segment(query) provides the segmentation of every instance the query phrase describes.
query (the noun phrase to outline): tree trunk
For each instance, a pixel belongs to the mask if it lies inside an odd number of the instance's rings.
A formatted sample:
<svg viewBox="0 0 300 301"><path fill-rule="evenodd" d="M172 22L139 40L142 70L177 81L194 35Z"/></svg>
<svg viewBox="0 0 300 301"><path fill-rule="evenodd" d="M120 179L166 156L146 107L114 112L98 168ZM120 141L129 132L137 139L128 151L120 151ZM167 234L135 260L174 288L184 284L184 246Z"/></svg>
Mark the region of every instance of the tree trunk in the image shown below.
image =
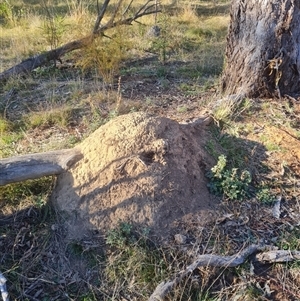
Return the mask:
<svg viewBox="0 0 300 301"><path fill-rule="evenodd" d="M249 97L280 97L285 95L296 96L300 93L300 0L233 0L231 8L231 18L228 36L227 37L227 46L225 56L225 67L222 80L222 89L225 94L240 94Z"/></svg>

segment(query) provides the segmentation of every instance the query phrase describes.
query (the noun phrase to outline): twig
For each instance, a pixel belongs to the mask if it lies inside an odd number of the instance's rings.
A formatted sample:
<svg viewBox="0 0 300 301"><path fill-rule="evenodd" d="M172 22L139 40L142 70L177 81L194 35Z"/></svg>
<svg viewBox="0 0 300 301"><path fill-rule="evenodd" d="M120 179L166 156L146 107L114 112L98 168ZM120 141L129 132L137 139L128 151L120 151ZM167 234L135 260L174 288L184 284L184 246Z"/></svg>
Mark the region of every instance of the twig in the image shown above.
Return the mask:
<svg viewBox="0 0 300 301"><path fill-rule="evenodd" d="M93 33L95 34L99 29L100 24L102 20L107 9L108 3L109 5L110 0L105 0L104 4L102 6L101 10L99 10L99 3L97 2L98 11L98 15L94 26Z"/></svg>
<svg viewBox="0 0 300 301"><path fill-rule="evenodd" d="M144 10L146 10L146 9L148 5L152 0L148 0L144 5L140 7L140 8L136 13L136 15L140 13Z"/></svg>
<svg viewBox="0 0 300 301"><path fill-rule="evenodd" d="M112 24L113 23L116 16L119 11L122 4L124 0L119 0L110 19L108 23L108 24Z"/></svg>
<svg viewBox="0 0 300 301"><path fill-rule="evenodd" d="M130 2L123 12L122 15L125 15L127 13L133 2L133 0L130 1Z"/></svg>

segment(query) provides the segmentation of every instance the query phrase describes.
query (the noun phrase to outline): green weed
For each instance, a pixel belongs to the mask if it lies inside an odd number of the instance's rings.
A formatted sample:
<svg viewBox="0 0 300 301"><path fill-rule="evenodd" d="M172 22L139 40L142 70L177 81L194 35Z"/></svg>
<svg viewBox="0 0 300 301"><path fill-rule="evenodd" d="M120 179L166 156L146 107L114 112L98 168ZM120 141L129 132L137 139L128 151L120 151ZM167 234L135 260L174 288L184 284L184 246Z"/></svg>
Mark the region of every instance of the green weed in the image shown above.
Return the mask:
<svg viewBox="0 0 300 301"><path fill-rule="evenodd" d="M299 227L295 227L289 232L285 231L281 238L279 240L277 244L280 249L287 250L300 250L300 229Z"/></svg>
<svg viewBox="0 0 300 301"><path fill-rule="evenodd" d="M248 285L246 289L245 295L244 297L248 296L247 297L252 299L253 300L259 300L264 297L264 291L258 287L253 285Z"/></svg>
<svg viewBox="0 0 300 301"><path fill-rule="evenodd" d="M216 149L216 141L212 139L208 140L205 146L205 148L212 157L217 160L220 154Z"/></svg>
<svg viewBox="0 0 300 301"><path fill-rule="evenodd" d="M44 21L42 28L43 34L48 44L53 49L57 48L62 42L62 38L67 29L67 26L63 17L55 15L51 15L50 11L47 17Z"/></svg>
<svg viewBox="0 0 300 301"><path fill-rule="evenodd" d="M101 39L94 40L92 44L83 50L81 54L81 58L78 62L78 66L82 68L84 71L93 70L97 70L102 77L103 81L108 84L113 83L114 77L118 74L120 69L121 63L126 58L128 54L127 50L132 48L130 40L126 37L128 33L122 28L118 27L112 31L110 37L104 37Z"/></svg>
<svg viewBox="0 0 300 301"><path fill-rule="evenodd" d="M270 191L271 190L267 187L264 186L260 187L256 190L256 198L261 202L265 204L271 204L273 203L275 198Z"/></svg>
<svg viewBox="0 0 300 301"><path fill-rule="evenodd" d="M219 124L229 123L231 121L237 120L242 114L242 113L246 112L250 109L252 104L250 100L246 98L242 98L238 96L232 96L234 97L230 97L224 98L220 100L213 104L212 114L216 122Z"/></svg>
<svg viewBox="0 0 300 301"><path fill-rule="evenodd" d="M246 170L239 172L237 168L228 169L226 168L227 162L226 156L222 155L219 156L217 164L213 167L208 175L211 181L209 184L209 187L212 192L218 194L223 194L227 198L233 200L241 200L249 196L249 185L252 180L250 172Z"/></svg>
<svg viewBox="0 0 300 301"><path fill-rule="evenodd" d="M180 113L186 113L188 110L187 106L185 105L181 106L180 105L177 109L177 112Z"/></svg>
<svg viewBox="0 0 300 301"><path fill-rule="evenodd" d="M277 144L269 140L269 137L265 135L261 135L260 138L260 140L264 145L268 151L280 151L281 149L280 145Z"/></svg>
<svg viewBox="0 0 300 301"><path fill-rule="evenodd" d="M111 246L118 247L123 247L127 244L131 242L132 238L130 235L132 234L132 225L127 223L120 223L119 226L114 229L110 230L107 235L106 240L107 244Z"/></svg>
<svg viewBox="0 0 300 301"><path fill-rule="evenodd" d="M0 135L0 158L5 158L11 156L15 153L15 143L16 143L23 138L24 134L25 133L19 132L5 132Z"/></svg>
<svg viewBox="0 0 300 301"><path fill-rule="evenodd" d="M163 13L159 15L159 16L157 24L155 27L158 31L152 38L151 44L150 48L152 52L157 53L159 56L160 61L164 64L165 64L172 51L172 45L173 41L172 38L171 21L170 17L165 13Z"/></svg>
<svg viewBox="0 0 300 301"><path fill-rule="evenodd" d="M211 139L207 141L205 147L208 152L217 160L220 155L223 154L228 158L230 158L230 161L228 159L228 164L230 163L230 166L243 169L246 165L246 158L248 157L247 146L243 141L243 140L237 137L239 134L238 129L235 125L235 123L231 123L230 125L227 125L222 129L216 125L211 126L210 129L211 135ZM232 134L227 133L232 131Z"/></svg>

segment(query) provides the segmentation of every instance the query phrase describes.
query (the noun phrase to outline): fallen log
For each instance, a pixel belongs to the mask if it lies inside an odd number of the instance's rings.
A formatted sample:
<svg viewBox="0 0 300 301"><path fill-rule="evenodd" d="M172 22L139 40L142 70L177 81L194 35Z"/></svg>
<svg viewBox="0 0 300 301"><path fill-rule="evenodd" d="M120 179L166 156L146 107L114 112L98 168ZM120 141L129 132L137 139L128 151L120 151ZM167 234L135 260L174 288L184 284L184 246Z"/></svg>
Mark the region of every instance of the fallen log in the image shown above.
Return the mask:
<svg viewBox="0 0 300 301"><path fill-rule="evenodd" d="M8 184L27 180L32 179L36 179L45 176L56 175L60 174L69 169L72 165L80 160L83 156L79 150L75 148L71 149L66 149L41 153L23 155L0 160L0 187Z"/></svg>
<svg viewBox="0 0 300 301"><path fill-rule="evenodd" d="M184 270L179 273L171 280L164 281L158 284L151 296L149 297L148 301L162 301L168 293L170 293L174 287L180 283L195 271L197 268L206 266L209 267L222 267L226 268L231 267L235 267L245 262L250 255L257 253L254 260L263 263L271 263L288 262L300 259L300 251L295 251L277 250L275 247L267 245L254 245L254 244L236 254L231 256L223 256L211 254L207 254L199 255L195 261L191 264Z"/></svg>
<svg viewBox="0 0 300 301"><path fill-rule="evenodd" d="M27 59L16 65L6 70L0 74L0 82L4 82L14 76L28 74L33 70L39 67L43 66L52 61L58 61L64 55L75 50L80 49L87 46L91 44L93 40L93 35L91 35L81 39L70 42L56 49L44 52L42 54L36 55Z"/></svg>

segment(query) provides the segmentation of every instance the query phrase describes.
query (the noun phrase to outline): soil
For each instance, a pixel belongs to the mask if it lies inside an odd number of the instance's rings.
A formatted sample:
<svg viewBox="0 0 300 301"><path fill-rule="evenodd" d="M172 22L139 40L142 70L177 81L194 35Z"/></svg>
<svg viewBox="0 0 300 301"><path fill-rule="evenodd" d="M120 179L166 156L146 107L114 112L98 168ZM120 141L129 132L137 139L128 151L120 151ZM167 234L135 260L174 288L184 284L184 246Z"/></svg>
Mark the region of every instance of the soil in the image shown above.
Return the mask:
<svg viewBox="0 0 300 301"><path fill-rule="evenodd" d="M217 203L209 193L205 173L212 164L212 160L204 149L207 135L206 122L200 118L195 122L187 124L180 124L175 121L164 117L152 116L145 113L132 113L115 118L97 130L78 146L84 157L67 172L59 176L52 197L55 207L67 213L65 221L68 228L69 237L73 239L80 239L91 230L105 231L114 227L120 222L128 222L150 229L152 234L159 238L166 238L178 222L188 222L189 218L197 219L199 224L203 225L208 222L214 217Z"/></svg>

